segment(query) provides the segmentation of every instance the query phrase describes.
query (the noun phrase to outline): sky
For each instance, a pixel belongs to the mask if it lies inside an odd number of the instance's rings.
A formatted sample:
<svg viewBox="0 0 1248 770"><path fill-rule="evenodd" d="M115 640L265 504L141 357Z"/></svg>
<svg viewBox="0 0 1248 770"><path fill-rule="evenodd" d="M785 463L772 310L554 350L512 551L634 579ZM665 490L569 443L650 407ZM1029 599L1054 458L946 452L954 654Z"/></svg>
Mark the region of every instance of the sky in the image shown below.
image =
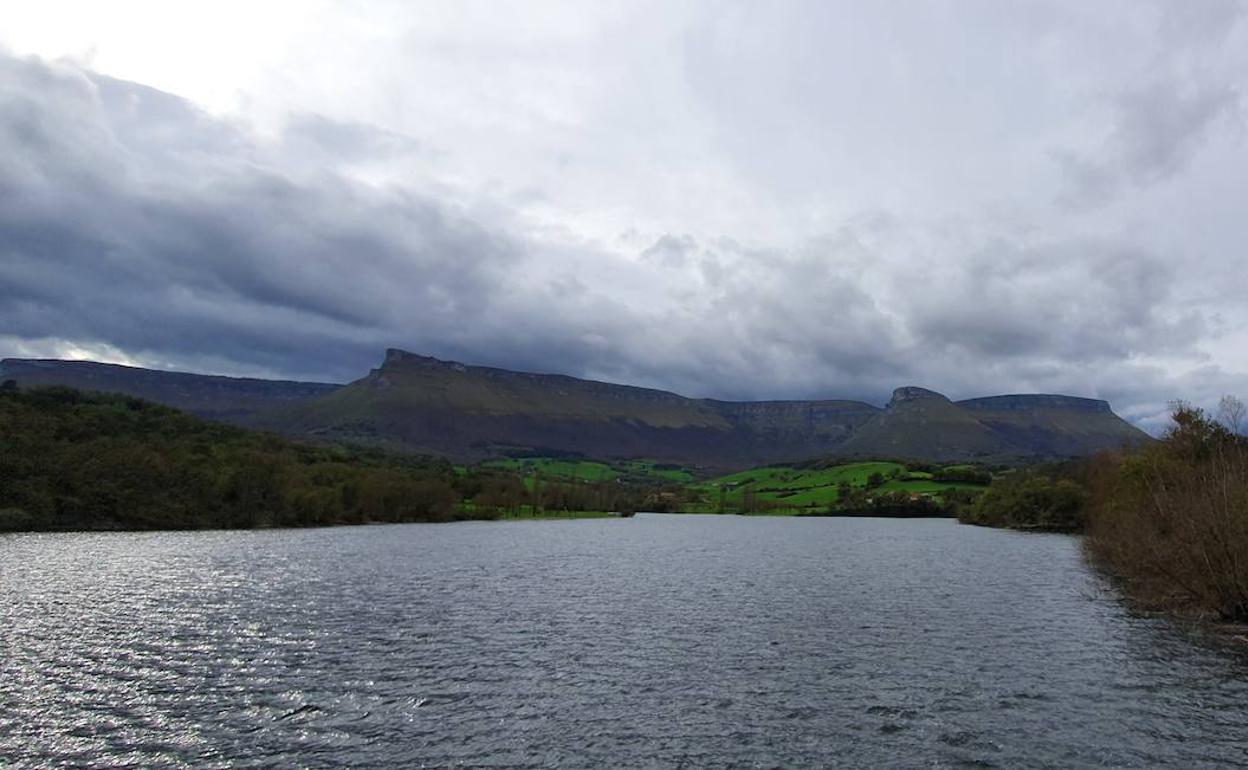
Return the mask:
<svg viewBox="0 0 1248 770"><path fill-rule="evenodd" d="M794 2L388 2L85 2L0 0L0 356L81 358L211 373L349 382L379 363L387 346L469 363L583 376L717 398L857 398L882 405L894 387L915 383L957 397L1044 391L1109 399L1118 413L1155 432L1174 398L1211 406L1225 393L1248 398L1248 116L1248 8L1237 0Z"/></svg>

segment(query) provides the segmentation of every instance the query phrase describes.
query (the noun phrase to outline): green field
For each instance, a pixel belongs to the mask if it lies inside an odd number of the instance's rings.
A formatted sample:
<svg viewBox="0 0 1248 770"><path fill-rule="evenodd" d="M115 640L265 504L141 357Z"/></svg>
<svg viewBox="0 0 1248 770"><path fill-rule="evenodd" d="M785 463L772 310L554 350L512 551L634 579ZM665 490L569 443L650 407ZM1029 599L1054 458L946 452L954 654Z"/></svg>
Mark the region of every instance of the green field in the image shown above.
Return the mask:
<svg viewBox="0 0 1248 770"><path fill-rule="evenodd" d="M931 465L922 470L910 470L903 463L887 461L854 462L825 467L766 466L698 482L693 469L645 459L609 462L547 457L524 457L489 460L481 464L482 469L496 469L518 474L530 493L539 477L545 482L615 482L654 488L656 496L649 504L663 505L656 509L696 513L743 512L787 515L825 511L839 501L839 486L845 484L868 493L906 493L940 499L945 491L952 489L980 492L985 486L971 483L934 481ZM975 467L960 465L941 469L971 469ZM665 499L657 497L661 490Z"/></svg>
<svg viewBox="0 0 1248 770"><path fill-rule="evenodd" d="M985 487L975 484L935 482L931 472L910 471L900 462L859 462L818 469L807 469L781 466L764 467L727 475L688 487L690 495L684 506L688 512L737 512L750 507L771 514L799 513L826 508L839 500L838 486L843 482L858 488L870 488L884 492L905 492L938 498L947 489L982 491ZM884 479L881 483L871 488L870 479L875 473Z"/></svg>
<svg viewBox="0 0 1248 770"><path fill-rule="evenodd" d="M694 480L692 469L661 463L653 460L639 459L608 463L586 460L575 460L537 457L531 458L525 457L490 460L482 463L480 467L497 469L524 474L529 477L538 473L545 478L554 480L607 481L622 480L653 484L686 484Z"/></svg>

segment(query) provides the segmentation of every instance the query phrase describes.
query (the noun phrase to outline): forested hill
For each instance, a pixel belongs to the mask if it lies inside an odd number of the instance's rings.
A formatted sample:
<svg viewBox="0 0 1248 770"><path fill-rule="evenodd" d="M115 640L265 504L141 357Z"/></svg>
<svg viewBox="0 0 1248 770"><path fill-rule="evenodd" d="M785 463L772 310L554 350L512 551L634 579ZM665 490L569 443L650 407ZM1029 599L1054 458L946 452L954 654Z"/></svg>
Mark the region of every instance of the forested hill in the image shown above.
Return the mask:
<svg viewBox="0 0 1248 770"><path fill-rule="evenodd" d="M428 521L461 517L450 465L441 460L414 456L388 456L376 452L299 445L288 440L207 421L132 397L87 393L57 386L20 391L8 386L0 390L0 529L168 529L271 526L301 526L374 521Z"/></svg>

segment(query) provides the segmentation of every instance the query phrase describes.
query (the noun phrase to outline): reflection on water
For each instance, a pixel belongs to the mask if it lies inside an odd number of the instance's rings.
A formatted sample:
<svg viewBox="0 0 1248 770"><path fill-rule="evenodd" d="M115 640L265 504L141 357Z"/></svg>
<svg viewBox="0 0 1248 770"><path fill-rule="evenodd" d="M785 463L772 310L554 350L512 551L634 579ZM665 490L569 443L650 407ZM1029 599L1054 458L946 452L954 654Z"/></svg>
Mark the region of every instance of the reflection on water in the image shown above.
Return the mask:
<svg viewBox="0 0 1248 770"><path fill-rule="evenodd" d="M1248 652L1236 642L1129 614L1081 564L1075 538L976 529L941 520L802 519L642 515L632 520L472 523L254 532L12 535L0 537L0 766L412 765L603 766L1223 766L1248 763Z"/></svg>

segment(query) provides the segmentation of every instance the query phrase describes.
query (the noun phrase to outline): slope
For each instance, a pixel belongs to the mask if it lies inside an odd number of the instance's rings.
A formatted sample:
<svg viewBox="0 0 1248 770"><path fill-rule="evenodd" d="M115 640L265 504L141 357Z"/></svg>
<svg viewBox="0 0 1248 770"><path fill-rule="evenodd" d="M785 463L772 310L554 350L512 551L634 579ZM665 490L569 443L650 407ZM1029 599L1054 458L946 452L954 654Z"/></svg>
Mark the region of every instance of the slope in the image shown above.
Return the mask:
<svg viewBox="0 0 1248 770"><path fill-rule="evenodd" d="M663 391L578 379L562 375L535 374L459 364L391 349L380 368L335 392L271 415L267 425L286 432L389 445L471 459L514 453L586 455L602 459L644 457L660 461L726 467L796 459L832 451L878 408L852 401L742 403L692 399Z"/></svg>
<svg viewBox="0 0 1248 770"><path fill-rule="evenodd" d="M87 361L69 361L49 359L9 359L0 360L0 381L12 379L22 388L53 385L88 391L118 393L144 399L212 420L244 424L256 414L327 394L342 386L336 384L229 377L166 371Z"/></svg>

